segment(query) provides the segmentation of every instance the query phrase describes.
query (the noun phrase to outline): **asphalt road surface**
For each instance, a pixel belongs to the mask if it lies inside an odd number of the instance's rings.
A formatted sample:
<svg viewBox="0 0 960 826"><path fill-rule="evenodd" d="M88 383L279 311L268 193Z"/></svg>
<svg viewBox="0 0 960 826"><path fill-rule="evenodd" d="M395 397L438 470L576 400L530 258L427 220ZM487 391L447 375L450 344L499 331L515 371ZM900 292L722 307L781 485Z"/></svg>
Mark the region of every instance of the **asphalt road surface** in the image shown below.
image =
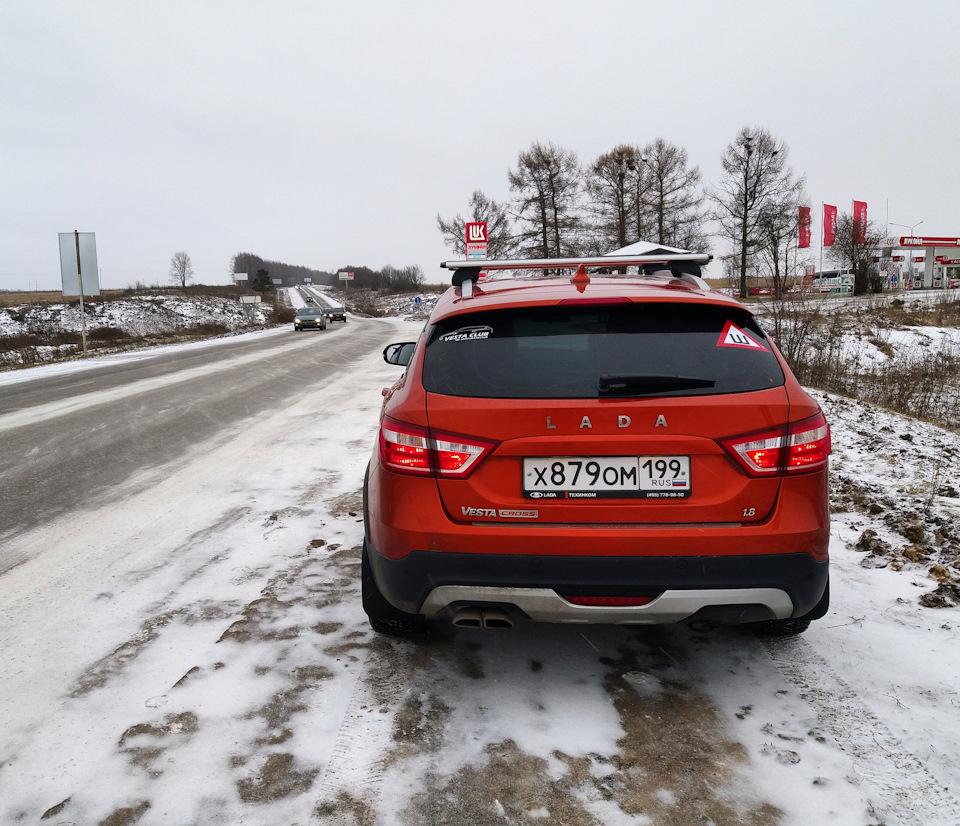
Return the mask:
<svg viewBox="0 0 960 826"><path fill-rule="evenodd" d="M293 402L307 394L323 392L324 382L349 370L357 358L389 343L393 328L383 321L367 320L314 333L296 333L291 330L227 340L214 346L178 348L143 354L143 358L111 364L0 387L0 575L43 548L13 548L14 541L39 525L74 511L80 520L85 510L129 495L131 479L140 488L151 485L156 470L245 421L255 428L258 415Z"/></svg>

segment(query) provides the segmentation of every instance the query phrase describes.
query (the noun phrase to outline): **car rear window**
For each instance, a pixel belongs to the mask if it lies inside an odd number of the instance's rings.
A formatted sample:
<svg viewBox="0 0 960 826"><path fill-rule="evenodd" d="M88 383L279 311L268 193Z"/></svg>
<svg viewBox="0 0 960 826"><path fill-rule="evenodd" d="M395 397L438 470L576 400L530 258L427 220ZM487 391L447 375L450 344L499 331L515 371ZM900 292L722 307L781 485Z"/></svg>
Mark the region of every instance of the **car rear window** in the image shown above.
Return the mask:
<svg viewBox="0 0 960 826"><path fill-rule="evenodd" d="M697 304L635 303L627 305L525 308L458 315L438 322L429 331L423 371L423 385L429 392L455 396L490 398L595 398L725 394L758 390L784 385L784 375L762 332L751 314L733 307Z"/></svg>

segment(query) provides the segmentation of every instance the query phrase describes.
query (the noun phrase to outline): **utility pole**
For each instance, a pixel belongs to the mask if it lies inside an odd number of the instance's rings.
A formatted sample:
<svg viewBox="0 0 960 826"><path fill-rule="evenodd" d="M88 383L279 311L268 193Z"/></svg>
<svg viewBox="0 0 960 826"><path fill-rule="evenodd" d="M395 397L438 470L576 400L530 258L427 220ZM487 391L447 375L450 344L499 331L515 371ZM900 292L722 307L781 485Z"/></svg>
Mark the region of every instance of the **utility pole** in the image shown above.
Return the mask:
<svg viewBox="0 0 960 826"><path fill-rule="evenodd" d="M915 281L914 255L914 249L908 249L907 252L909 277L912 283ZM922 220L911 226L906 225L895 222L888 222L888 225L892 225L910 229L910 237L914 236L916 227L925 222Z"/></svg>
<svg viewBox="0 0 960 826"><path fill-rule="evenodd" d="M638 159L639 163L633 159L628 160L627 168L636 175L636 194L635 205L636 209L637 241L643 240L642 213L642 188L643 166L648 160L646 156L640 155Z"/></svg>
<svg viewBox="0 0 960 826"><path fill-rule="evenodd" d="M84 358L87 353L87 342L84 305L83 298L84 299L79 236L79 232L74 230L78 279L79 283L79 304L81 320L83 355Z"/></svg>
<svg viewBox="0 0 960 826"><path fill-rule="evenodd" d="M747 223L749 204L749 186L750 180L749 176L750 162L752 151L752 136L746 135L744 139L745 154L743 168L743 207L741 233L740 266L740 296L742 300L747 295L746 276L746 261L748 241L747 234Z"/></svg>

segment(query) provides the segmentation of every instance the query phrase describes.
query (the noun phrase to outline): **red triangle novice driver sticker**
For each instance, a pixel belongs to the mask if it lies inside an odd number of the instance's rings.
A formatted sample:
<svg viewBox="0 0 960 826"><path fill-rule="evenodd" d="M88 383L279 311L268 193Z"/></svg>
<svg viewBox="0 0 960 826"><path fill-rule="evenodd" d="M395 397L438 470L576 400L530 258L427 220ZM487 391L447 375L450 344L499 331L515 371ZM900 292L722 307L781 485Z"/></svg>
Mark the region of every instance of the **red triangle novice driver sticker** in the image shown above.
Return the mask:
<svg viewBox="0 0 960 826"><path fill-rule="evenodd" d="M735 325L728 320L723 330L717 343L717 347L731 347L767 351L767 348L746 332Z"/></svg>

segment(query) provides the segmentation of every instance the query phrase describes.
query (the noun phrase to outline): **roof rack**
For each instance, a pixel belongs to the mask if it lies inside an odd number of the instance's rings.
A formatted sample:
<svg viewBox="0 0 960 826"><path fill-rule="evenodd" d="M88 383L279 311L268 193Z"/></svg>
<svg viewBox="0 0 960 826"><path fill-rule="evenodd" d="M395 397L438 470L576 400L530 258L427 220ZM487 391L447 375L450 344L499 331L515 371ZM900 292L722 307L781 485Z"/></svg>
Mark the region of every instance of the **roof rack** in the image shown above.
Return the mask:
<svg viewBox="0 0 960 826"><path fill-rule="evenodd" d="M576 273L572 280L582 292L589 279L586 268L611 270L628 266L640 266L645 275L664 274L700 289L711 289L700 276L701 266L712 261L712 255L703 253L667 253L650 255L614 255L586 257L547 258L535 259L465 260L445 261L440 263L441 268L454 270L452 280L453 286L460 287L464 298L470 297L482 271L503 270L540 270L575 269Z"/></svg>

